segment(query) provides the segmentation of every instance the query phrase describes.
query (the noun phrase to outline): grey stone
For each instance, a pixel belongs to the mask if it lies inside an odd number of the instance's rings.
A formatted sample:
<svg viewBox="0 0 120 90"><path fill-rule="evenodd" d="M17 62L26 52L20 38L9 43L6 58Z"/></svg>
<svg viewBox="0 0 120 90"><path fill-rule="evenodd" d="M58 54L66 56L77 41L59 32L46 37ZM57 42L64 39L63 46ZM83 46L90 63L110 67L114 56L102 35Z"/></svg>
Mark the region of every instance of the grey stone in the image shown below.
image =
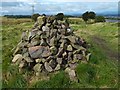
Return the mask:
<svg viewBox="0 0 120 90"><path fill-rule="evenodd" d="M62 64L62 58L57 58L57 62L58 64Z"/></svg>
<svg viewBox="0 0 120 90"><path fill-rule="evenodd" d="M56 66L56 61L53 59L49 61L49 65L54 69Z"/></svg>
<svg viewBox="0 0 120 90"><path fill-rule="evenodd" d="M76 74L74 70L70 70L69 73L68 73L71 81L75 81Z"/></svg>
<svg viewBox="0 0 120 90"><path fill-rule="evenodd" d="M67 57L67 53L65 52L62 54L63 58L66 58Z"/></svg>
<svg viewBox="0 0 120 90"><path fill-rule="evenodd" d="M72 42L72 47L76 49L80 49L81 47L81 46L77 44L73 44Z"/></svg>
<svg viewBox="0 0 120 90"><path fill-rule="evenodd" d="M72 70L75 70L78 64L76 63L70 63L69 65Z"/></svg>
<svg viewBox="0 0 120 90"><path fill-rule="evenodd" d="M50 51L49 47L41 46L34 46L36 47L32 47L28 48L29 53L31 57L32 58L36 58L34 59L38 58L42 58L47 57L50 55Z"/></svg>
<svg viewBox="0 0 120 90"><path fill-rule="evenodd" d="M77 81L76 76L75 70L72 70L72 69L68 67L68 68L65 69L65 72L69 74L69 77L71 81Z"/></svg>
<svg viewBox="0 0 120 90"><path fill-rule="evenodd" d="M31 39L36 35L39 30L35 28L35 30L34 28L31 32L30 30L29 33L28 38Z"/></svg>
<svg viewBox="0 0 120 90"><path fill-rule="evenodd" d="M70 67L67 67L65 70L66 74L67 73L71 70Z"/></svg>
<svg viewBox="0 0 120 90"><path fill-rule="evenodd" d="M74 44L75 42L76 44L76 37L74 36L68 35L70 36L65 36L64 38L68 39L70 42Z"/></svg>
<svg viewBox="0 0 120 90"><path fill-rule="evenodd" d="M51 68L48 62L45 62L44 67L45 65L45 69L49 72L52 72L53 71L52 66Z"/></svg>
<svg viewBox="0 0 120 90"><path fill-rule="evenodd" d="M36 64L33 68L34 71L36 72L40 72L41 70L41 68L42 64Z"/></svg>
<svg viewBox="0 0 120 90"><path fill-rule="evenodd" d="M24 60L28 62L28 63L33 62L35 62L29 57L24 57Z"/></svg>
<svg viewBox="0 0 120 90"><path fill-rule="evenodd" d="M38 63L42 62L42 59L35 59L36 63Z"/></svg>
<svg viewBox="0 0 120 90"><path fill-rule="evenodd" d="M41 42L37 40L32 40L30 44L31 45L27 47L34 46L35 46L39 44Z"/></svg>
<svg viewBox="0 0 120 90"><path fill-rule="evenodd" d="M73 49L71 45L68 45L67 48L68 51L73 51Z"/></svg>
<svg viewBox="0 0 120 90"><path fill-rule="evenodd" d="M55 44L55 37L53 37L50 41L50 46L54 46Z"/></svg>
<svg viewBox="0 0 120 90"><path fill-rule="evenodd" d="M42 29L42 31L49 31L49 27L47 26L43 26Z"/></svg>
<svg viewBox="0 0 120 90"><path fill-rule="evenodd" d="M57 48L55 46L51 46L53 47L50 47L50 51L54 56L57 52Z"/></svg>
<svg viewBox="0 0 120 90"><path fill-rule="evenodd" d="M55 58L55 56L50 56L47 58L45 59L48 60L48 61Z"/></svg>
<svg viewBox="0 0 120 90"><path fill-rule="evenodd" d="M61 31L60 31L62 35L65 35L66 33L66 29L61 29Z"/></svg>
<svg viewBox="0 0 120 90"><path fill-rule="evenodd" d="M42 58L41 60L44 64L46 61L46 59Z"/></svg>
<svg viewBox="0 0 120 90"><path fill-rule="evenodd" d="M74 54L74 60L82 60L82 57L84 57L80 54Z"/></svg>
<svg viewBox="0 0 120 90"><path fill-rule="evenodd" d="M54 71L60 70L60 64L57 64L57 65L54 70L56 70Z"/></svg>
<svg viewBox="0 0 120 90"><path fill-rule="evenodd" d="M25 61L21 61L19 65L19 68L23 68L25 65Z"/></svg>
<svg viewBox="0 0 120 90"><path fill-rule="evenodd" d="M62 29L66 29L66 27L63 23L61 26L62 26Z"/></svg>
<svg viewBox="0 0 120 90"><path fill-rule="evenodd" d="M86 60L89 61L91 54L92 53L88 53L86 56Z"/></svg>
<svg viewBox="0 0 120 90"><path fill-rule="evenodd" d="M72 60L72 54L74 53L70 52L68 54L68 61Z"/></svg>
<svg viewBox="0 0 120 90"><path fill-rule="evenodd" d="M47 44L44 39L41 39L40 47L41 46L47 46Z"/></svg>
<svg viewBox="0 0 120 90"><path fill-rule="evenodd" d="M62 55L64 52L63 48L59 48L59 50L57 54L58 57Z"/></svg>
<svg viewBox="0 0 120 90"><path fill-rule="evenodd" d="M72 33L73 35L73 30L71 28L67 28L67 34L71 35Z"/></svg>
<svg viewBox="0 0 120 90"><path fill-rule="evenodd" d="M43 32L41 35L41 39L46 39L47 37L46 32Z"/></svg>
<svg viewBox="0 0 120 90"><path fill-rule="evenodd" d="M16 54L18 55L15 55L12 61L14 64L17 60L21 61L23 58L24 57L20 54Z"/></svg>

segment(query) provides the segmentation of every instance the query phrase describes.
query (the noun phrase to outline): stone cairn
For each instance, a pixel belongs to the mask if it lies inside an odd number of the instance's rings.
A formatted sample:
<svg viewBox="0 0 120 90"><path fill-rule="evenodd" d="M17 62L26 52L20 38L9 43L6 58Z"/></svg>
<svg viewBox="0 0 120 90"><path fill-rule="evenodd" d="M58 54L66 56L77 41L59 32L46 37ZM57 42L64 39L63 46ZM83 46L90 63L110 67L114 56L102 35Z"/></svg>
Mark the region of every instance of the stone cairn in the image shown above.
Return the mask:
<svg viewBox="0 0 120 90"><path fill-rule="evenodd" d="M39 16L33 28L32 29L25 32L23 32L20 43L18 44L14 53L14 57L12 61L15 65L18 65L20 69L27 68L34 71L36 74L36 75L40 76L38 75L43 72L49 73L48 74L62 69L63 70L68 73L71 80L75 80L76 76L75 71L76 66L77 66L79 61L82 61L87 62L89 59L90 54L87 49L88 45L86 43L83 39L79 37L74 34L72 29L69 27L69 23L65 20L63 21L57 20L52 16L48 17L44 16Z"/></svg>

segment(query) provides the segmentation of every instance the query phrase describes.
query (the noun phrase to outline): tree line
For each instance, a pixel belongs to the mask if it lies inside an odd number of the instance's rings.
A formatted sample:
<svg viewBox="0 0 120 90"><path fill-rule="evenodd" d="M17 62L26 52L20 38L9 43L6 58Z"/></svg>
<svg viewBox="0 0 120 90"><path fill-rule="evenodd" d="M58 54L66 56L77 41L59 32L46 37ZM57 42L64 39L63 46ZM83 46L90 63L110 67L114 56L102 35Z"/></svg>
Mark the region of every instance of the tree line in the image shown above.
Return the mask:
<svg viewBox="0 0 120 90"><path fill-rule="evenodd" d="M97 16L95 12L91 11L89 12L87 11L80 16L85 22L86 23L88 23L88 21L93 20L95 21L93 22L105 22L105 17L103 16ZM35 21L38 19L36 18L40 16L40 14L38 13L34 14L32 16L30 15L4 15L4 17L11 18L33 18L31 19ZM73 17L75 16L68 15L64 15L64 13L57 13L59 14L55 15L55 19L59 20L63 20L65 18ZM43 15L45 15L44 13Z"/></svg>
<svg viewBox="0 0 120 90"><path fill-rule="evenodd" d="M94 22L105 22L105 17L103 16L97 16L96 13L91 11L92 12L88 12L88 11L84 13L83 13L81 17L85 22L86 23L88 23L89 20L94 20ZM55 15L55 19L59 20L63 20L65 18L74 17L72 16L67 15L69 16L65 15L64 14L64 13L57 13L59 14ZM40 16L38 13L37 14L33 14L32 17L33 20L36 21L38 16Z"/></svg>

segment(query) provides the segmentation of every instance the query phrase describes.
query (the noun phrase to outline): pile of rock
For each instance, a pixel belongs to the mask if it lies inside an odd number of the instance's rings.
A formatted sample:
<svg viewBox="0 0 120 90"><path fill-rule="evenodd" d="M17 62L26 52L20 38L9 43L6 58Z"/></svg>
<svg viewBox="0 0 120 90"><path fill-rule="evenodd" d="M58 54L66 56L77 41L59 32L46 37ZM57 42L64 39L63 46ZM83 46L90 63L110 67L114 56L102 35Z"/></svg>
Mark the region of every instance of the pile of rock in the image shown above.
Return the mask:
<svg viewBox="0 0 120 90"><path fill-rule="evenodd" d="M38 19L34 26L31 30L24 32L23 32L22 36L21 41L17 46L17 47L13 55L14 55L12 62L20 66L18 67L21 68L28 68L35 71L36 75L40 75L38 74L44 72L48 73L60 70L61 69L62 69L69 73L69 74L72 81L72 79L71 77L75 77L76 75L74 70L77 65L79 61L88 61L89 59L90 54L87 50L87 45L85 41L81 38L75 35L69 26L69 24L66 19L66 21L61 21L57 20L52 17L48 17L44 16L42 17L38 17Z"/></svg>

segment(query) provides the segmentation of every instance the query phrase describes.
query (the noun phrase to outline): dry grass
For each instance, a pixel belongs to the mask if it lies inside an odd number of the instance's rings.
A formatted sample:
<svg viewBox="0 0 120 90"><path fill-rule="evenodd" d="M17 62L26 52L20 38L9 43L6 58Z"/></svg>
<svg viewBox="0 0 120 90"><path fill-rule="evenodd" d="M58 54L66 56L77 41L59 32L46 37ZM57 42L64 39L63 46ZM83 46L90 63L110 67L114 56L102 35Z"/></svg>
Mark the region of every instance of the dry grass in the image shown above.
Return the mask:
<svg viewBox="0 0 120 90"><path fill-rule="evenodd" d="M29 18L25 18L19 19L12 18L0 17L0 21L2 21L2 25L13 25L20 24L26 22L31 22L33 21Z"/></svg>

